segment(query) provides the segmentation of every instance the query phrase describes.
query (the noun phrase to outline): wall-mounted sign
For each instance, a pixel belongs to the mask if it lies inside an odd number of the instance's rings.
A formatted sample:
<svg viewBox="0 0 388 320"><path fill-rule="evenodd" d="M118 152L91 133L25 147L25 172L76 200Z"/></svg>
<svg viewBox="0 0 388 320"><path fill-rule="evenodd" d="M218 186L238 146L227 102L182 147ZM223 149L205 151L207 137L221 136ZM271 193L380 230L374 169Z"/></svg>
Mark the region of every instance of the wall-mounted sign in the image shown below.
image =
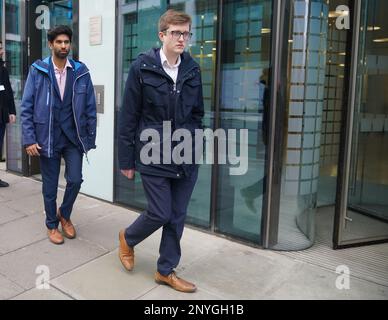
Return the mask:
<svg viewBox="0 0 388 320"><path fill-rule="evenodd" d="M89 21L89 38L90 44L91 46L96 45L101 45L102 43L102 16L94 16L96 17L91 17Z"/></svg>

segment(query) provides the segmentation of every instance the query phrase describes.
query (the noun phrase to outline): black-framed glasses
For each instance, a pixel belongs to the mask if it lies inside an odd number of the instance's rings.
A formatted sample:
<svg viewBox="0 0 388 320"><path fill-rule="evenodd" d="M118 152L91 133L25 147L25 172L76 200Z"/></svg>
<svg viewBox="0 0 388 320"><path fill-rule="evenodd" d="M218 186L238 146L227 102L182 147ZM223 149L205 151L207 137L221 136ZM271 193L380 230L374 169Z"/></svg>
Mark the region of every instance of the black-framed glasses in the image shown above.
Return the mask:
<svg viewBox="0 0 388 320"><path fill-rule="evenodd" d="M193 34L190 32L184 32L173 30L172 31L168 30L165 30L162 32L167 34L169 32L174 40L179 40L182 35L183 37L183 38L185 41L190 40Z"/></svg>

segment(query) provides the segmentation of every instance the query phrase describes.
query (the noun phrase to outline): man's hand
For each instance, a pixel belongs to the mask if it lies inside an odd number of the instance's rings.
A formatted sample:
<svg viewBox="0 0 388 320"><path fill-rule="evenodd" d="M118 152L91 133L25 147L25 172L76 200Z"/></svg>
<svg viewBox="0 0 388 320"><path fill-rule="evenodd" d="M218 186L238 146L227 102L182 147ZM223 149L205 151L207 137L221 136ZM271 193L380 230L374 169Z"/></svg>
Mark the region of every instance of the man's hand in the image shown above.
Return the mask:
<svg viewBox="0 0 388 320"><path fill-rule="evenodd" d="M37 144L33 144L35 145L32 145L26 148L26 151L29 156L35 156L39 157L40 155L39 150L41 150L41 147Z"/></svg>
<svg viewBox="0 0 388 320"><path fill-rule="evenodd" d="M135 169L130 169L132 170L121 170L121 173L130 180L133 180L135 176Z"/></svg>
<svg viewBox="0 0 388 320"><path fill-rule="evenodd" d="M9 114L9 121L11 124L15 124L16 122L16 115L11 114L10 116Z"/></svg>

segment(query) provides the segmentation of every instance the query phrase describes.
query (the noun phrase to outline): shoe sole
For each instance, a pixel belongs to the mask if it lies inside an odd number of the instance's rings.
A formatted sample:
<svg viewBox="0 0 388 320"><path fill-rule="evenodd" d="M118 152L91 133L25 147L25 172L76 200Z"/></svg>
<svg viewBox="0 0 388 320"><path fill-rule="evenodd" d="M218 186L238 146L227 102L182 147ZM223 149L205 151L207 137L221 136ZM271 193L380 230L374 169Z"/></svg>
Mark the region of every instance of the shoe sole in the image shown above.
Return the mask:
<svg viewBox="0 0 388 320"><path fill-rule="evenodd" d="M72 237L67 234L66 233L62 231L62 235L66 238L70 240L72 240L76 239L76 235Z"/></svg>
<svg viewBox="0 0 388 320"><path fill-rule="evenodd" d="M55 242L49 239L49 240L52 244L56 245L60 246L58 245L62 245L66 242L65 241L58 243Z"/></svg>
<svg viewBox="0 0 388 320"><path fill-rule="evenodd" d="M184 291L173 288L172 286L167 283L166 282L155 279L155 281L157 284L167 286L179 292L186 293L194 293L198 290L196 289L195 289L192 291Z"/></svg>

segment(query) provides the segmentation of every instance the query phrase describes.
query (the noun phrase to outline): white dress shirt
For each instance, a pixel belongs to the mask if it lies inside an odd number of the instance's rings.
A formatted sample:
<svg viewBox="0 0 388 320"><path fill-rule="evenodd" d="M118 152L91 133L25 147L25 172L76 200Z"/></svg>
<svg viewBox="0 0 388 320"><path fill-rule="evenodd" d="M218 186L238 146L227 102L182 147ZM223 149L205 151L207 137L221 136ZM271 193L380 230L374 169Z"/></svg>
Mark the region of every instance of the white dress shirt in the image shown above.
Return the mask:
<svg viewBox="0 0 388 320"><path fill-rule="evenodd" d="M166 73L171 77L174 82L175 83L176 83L179 69L179 67L181 63L181 59L180 55L176 64L171 66L168 61L166 56L163 50L163 48L161 48L160 53L161 63Z"/></svg>
<svg viewBox="0 0 388 320"><path fill-rule="evenodd" d="M68 58L66 64L63 70L60 70L55 64L53 58L52 61L54 68L56 78L57 82L59 88L62 101L63 101L66 84L67 76L67 68L72 68L72 66L69 61Z"/></svg>

